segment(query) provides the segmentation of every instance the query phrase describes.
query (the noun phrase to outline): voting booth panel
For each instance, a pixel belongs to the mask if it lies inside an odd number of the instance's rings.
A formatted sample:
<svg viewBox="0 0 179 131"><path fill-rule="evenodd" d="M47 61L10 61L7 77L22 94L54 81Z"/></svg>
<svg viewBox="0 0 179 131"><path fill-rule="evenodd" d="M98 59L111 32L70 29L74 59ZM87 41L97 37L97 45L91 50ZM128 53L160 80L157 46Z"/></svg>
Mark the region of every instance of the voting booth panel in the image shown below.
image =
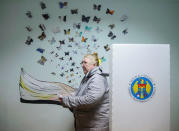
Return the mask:
<svg viewBox="0 0 179 131"><path fill-rule="evenodd" d="M110 99L111 101L111 105L110 130L113 131L170 131L170 48L168 44L113 44L111 47L111 58L110 68L111 72L110 76L111 84L111 95Z"/></svg>

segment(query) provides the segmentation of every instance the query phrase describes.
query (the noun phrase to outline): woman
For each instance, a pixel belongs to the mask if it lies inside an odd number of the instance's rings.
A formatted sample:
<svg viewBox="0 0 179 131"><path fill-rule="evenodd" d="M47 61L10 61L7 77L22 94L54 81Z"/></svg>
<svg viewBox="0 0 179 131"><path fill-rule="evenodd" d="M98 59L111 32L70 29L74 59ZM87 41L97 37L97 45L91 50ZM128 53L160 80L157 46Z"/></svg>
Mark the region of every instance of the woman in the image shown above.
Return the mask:
<svg viewBox="0 0 179 131"><path fill-rule="evenodd" d="M68 108L73 112L75 119L75 131L109 131L109 88L107 83L107 79L105 77L104 73L102 73L102 71L99 67L99 61L98 54L94 53L92 54L85 55L81 63L83 70L83 71L85 75L81 82L81 83L78 89L73 96L66 96L59 98L59 99L63 106Z"/></svg>

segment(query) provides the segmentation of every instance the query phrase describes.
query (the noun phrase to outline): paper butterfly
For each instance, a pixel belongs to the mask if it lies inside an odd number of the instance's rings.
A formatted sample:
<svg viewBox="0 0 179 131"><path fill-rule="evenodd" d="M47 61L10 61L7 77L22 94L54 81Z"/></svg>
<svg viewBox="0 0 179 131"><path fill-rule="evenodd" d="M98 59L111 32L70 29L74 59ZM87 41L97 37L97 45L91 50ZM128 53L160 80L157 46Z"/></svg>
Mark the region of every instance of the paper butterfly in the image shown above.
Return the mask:
<svg viewBox="0 0 179 131"><path fill-rule="evenodd" d="M92 41L95 42L97 41L97 37L96 39L94 35L92 35Z"/></svg>
<svg viewBox="0 0 179 131"><path fill-rule="evenodd" d="M90 19L90 16L86 17L84 16L86 15L82 15L82 22L84 22L88 23Z"/></svg>
<svg viewBox="0 0 179 131"><path fill-rule="evenodd" d="M112 24L108 25L112 30L115 26L115 24Z"/></svg>
<svg viewBox="0 0 179 131"><path fill-rule="evenodd" d="M37 37L41 40L44 40L46 37L46 35L43 31L42 34L39 36Z"/></svg>
<svg viewBox="0 0 179 131"><path fill-rule="evenodd" d="M45 9L46 7L45 3L44 2L40 2L41 9Z"/></svg>
<svg viewBox="0 0 179 131"><path fill-rule="evenodd" d="M95 15L93 19L94 22L99 23L101 19L102 18L97 18Z"/></svg>
<svg viewBox="0 0 179 131"><path fill-rule="evenodd" d="M101 59L101 62L105 62L106 61L106 57L105 59L103 55L103 57L99 59Z"/></svg>
<svg viewBox="0 0 179 131"><path fill-rule="evenodd" d="M93 7L94 10L96 10L100 11L101 7L101 5L98 5L94 4Z"/></svg>
<svg viewBox="0 0 179 131"><path fill-rule="evenodd" d="M45 32L46 28L44 24L40 24L39 27L43 32L44 30Z"/></svg>
<svg viewBox="0 0 179 131"><path fill-rule="evenodd" d="M71 12L71 14L78 14L78 9L72 9Z"/></svg>
<svg viewBox="0 0 179 131"><path fill-rule="evenodd" d="M69 57L69 52L64 52L66 57L67 54Z"/></svg>
<svg viewBox="0 0 179 131"><path fill-rule="evenodd" d="M69 38L69 42L74 42L74 38L72 37L73 38Z"/></svg>
<svg viewBox="0 0 179 131"><path fill-rule="evenodd" d="M53 36L51 40L48 40L48 41L51 45L55 43L56 41L54 37Z"/></svg>
<svg viewBox="0 0 179 131"><path fill-rule="evenodd" d="M128 29L127 28L123 30L122 32L125 36L128 32Z"/></svg>
<svg viewBox="0 0 179 131"><path fill-rule="evenodd" d="M80 23L74 23L73 26L74 29L80 29L81 25Z"/></svg>
<svg viewBox="0 0 179 131"><path fill-rule="evenodd" d="M55 72L51 72L52 75L56 75L56 73Z"/></svg>
<svg viewBox="0 0 179 131"><path fill-rule="evenodd" d="M63 16L63 21L66 22L67 17L65 16ZM57 17L61 20L60 21L62 20L62 16Z"/></svg>
<svg viewBox="0 0 179 131"><path fill-rule="evenodd" d="M38 48L35 50L41 53L43 53L45 50L46 49Z"/></svg>
<svg viewBox="0 0 179 131"><path fill-rule="evenodd" d="M111 50L110 49L109 45L108 44L104 46L104 49L107 51Z"/></svg>
<svg viewBox="0 0 179 131"><path fill-rule="evenodd" d="M83 35L81 41L82 42L87 42L85 41L89 38L85 38Z"/></svg>
<svg viewBox="0 0 179 131"><path fill-rule="evenodd" d="M29 26L26 26L27 31L31 32L32 30L33 29Z"/></svg>
<svg viewBox="0 0 179 131"><path fill-rule="evenodd" d="M77 50L72 50L73 54L77 54Z"/></svg>
<svg viewBox="0 0 179 131"><path fill-rule="evenodd" d="M31 44L33 41L33 39L29 36L28 36L26 41L25 44L30 45L31 45Z"/></svg>
<svg viewBox="0 0 179 131"><path fill-rule="evenodd" d="M64 30L64 33L65 35L69 35L70 33L70 29L66 30Z"/></svg>
<svg viewBox="0 0 179 131"><path fill-rule="evenodd" d="M63 60L64 60L64 57L62 57L58 59Z"/></svg>
<svg viewBox="0 0 179 131"><path fill-rule="evenodd" d="M39 64L44 65L47 60L44 56L41 56L41 59L37 61Z"/></svg>
<svg viewBox="0 0 179 131"><path fill-rule="evenodd" d="M50 18L51 17L47 14L42 14L43 18L46 20Z"/></svg>
<svg viewBox="0 0 179 131"><path fill-rule="evenodd" d="M86 26L85 27L85 31L91 31L92 27Z"/></svg>
<svg viewBox="0 0 179 131"><path fill-rule="evenodd" d="M107 8L106 13L107 14L113 15L114 14L114 10L111 10Z"/></svg>
<svg viewBox="0 0 179 131"><path fill-rule="evenodd" d="M32 18L32 16L31 11L27 11L26 15L30 18Z"/></svg>
<svg viewBox="0 0 179 131"><path fill-rule="evenodd" d="M110 36L112 40L117 37L115 36L117 35L115 35L110 31L108 35L109 38Z"/></svg>
<svg viewBox="0 0 179 131"><path fill-rule="evenodd" d="M60 9L61 8L66 7L68 3L69 2L59 2Z"/></svg>
<svg viewBox="0 0 179 131"><path fill-rule="evenodd" d="M65 40L60 40L59 43L60 41L60 45L65 44Z"/></svg>

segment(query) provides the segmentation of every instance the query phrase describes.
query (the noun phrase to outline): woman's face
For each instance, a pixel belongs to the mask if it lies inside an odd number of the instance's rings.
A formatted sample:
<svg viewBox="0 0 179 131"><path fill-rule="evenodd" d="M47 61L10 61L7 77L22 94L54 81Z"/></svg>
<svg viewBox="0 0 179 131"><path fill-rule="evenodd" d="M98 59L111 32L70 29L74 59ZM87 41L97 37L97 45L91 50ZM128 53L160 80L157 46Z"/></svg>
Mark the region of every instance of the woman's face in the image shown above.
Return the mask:
<svg viewBox="0 0 179 131"><path fill-rule="evenodd" d="M96 67L96 65L92 63L92 62L88 57L84 57L81 63L83 70L84 74L86 74L95 67Z"/></svg>

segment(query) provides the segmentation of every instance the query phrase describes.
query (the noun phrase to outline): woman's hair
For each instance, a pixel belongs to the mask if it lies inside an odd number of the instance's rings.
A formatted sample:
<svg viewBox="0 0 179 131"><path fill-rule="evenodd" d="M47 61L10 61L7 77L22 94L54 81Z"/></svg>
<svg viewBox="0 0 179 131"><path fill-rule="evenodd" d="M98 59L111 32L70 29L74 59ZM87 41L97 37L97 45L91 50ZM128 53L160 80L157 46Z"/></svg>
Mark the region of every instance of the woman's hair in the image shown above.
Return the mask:
<svg viewBox="0 0 179 131"><path fill-rule="evenodd" d="M92 63L97 64L95 65L99 66L99 60L98 53L94 52L95 53L85 55L84 58L86 58L86 57L90 59Z"/></svg>

